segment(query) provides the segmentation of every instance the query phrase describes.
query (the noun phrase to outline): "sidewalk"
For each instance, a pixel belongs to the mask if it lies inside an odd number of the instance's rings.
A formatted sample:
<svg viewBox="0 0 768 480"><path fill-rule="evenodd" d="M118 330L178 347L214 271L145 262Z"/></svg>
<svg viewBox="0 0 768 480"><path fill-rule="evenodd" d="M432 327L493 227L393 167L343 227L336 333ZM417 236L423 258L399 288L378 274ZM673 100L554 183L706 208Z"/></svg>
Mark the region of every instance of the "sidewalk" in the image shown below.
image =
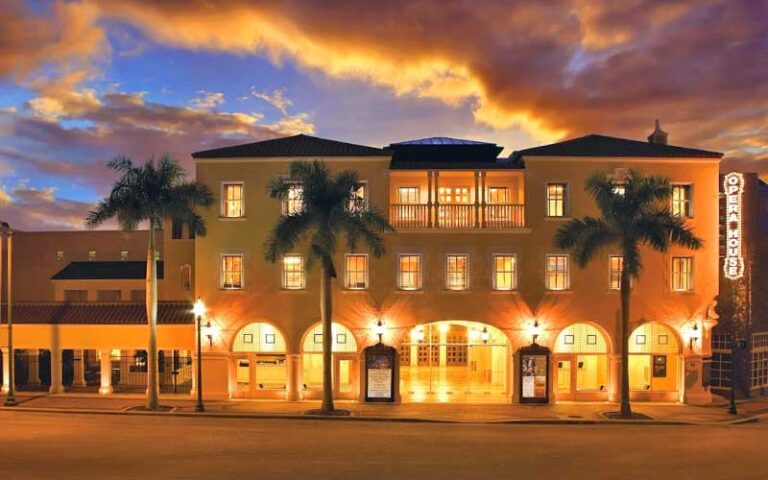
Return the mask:
<svg viewBox="0 0 768 480"><path fill-rule="evenodd" d="M420 421L470 423L616 423L602 417L603 413L618 410L618 405L607 403L564 403L553 405L518 405L410 403L396 405L388 404L371 404L337 401L337 407L351 411L354 419L371 420ZM758 397L738 403L738 415L728 415L726 401L716 396L716 403L706 406L691 406L675 404L657 404L639 403L633 404L633 411L650 416L653 420L639 420L632 423L725 424L768 415L768 397ZM250 416L254 417L307 418L304 414L307 410L319 408L320 403L316 401L293 402L249 400L205 401L206 413L200 414L194 411L195 401L188 396L161 396L161 403L174 408L168 415ZM23 393L17 395L18 406L3 409L23 411L47 411L89 413L143 413L131 409L143 406L144 400L142 395L116 395L105 398L84 394L61 394ZM4 396L0 396L0 402L4 400Z"/></svg>

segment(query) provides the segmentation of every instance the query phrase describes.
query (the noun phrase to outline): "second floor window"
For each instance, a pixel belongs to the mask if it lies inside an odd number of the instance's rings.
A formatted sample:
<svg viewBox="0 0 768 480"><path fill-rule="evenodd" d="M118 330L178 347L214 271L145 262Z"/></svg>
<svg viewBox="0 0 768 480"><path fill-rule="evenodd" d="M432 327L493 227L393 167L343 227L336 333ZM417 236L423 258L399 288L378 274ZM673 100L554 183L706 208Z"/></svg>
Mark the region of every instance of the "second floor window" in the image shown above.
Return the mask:
<svg viewBox="0 0 768 480"><path fill-rule="evenodd" d="M500 254L493 257L493 269L493 288L496 290L513 290L517 288L516 281L517 266L516 263L516 256L512 255Z"/></svg>
<svg viewBox="0 0 768 480"><path fill-rule="evenodd" d="M693 290L693 257L682 256L680 257L672 257L672 291L689 291Z"/></svg>
<svg viewBox="0 0 768 480"><path fill-rule="evenodd" d="M368 286L368 255L362 254L350 254L346 256L345 275L345 287L349 289L366 289Z"/></svg>
<svg viewBox="0 0 768 480"><path fill-rule="evenodd" d="M400 255L398 259L398 288L405 290L416 290L422 287L422 275L421 271L422 267L422 255Z"/></svg>
<svg viewBox="0 0 768 480"><path fill-rule="evenodd" d="M547 290L568 290L570 281L569 276L569 259L567 255L546 255L546 277L545 282Z"/></svg>
<svg viewBox="0 0 768 480"><path fill-rule="evenodd" d="M243 182L232 182L222 184L222 217L235 218L244 216Z"/></svg>
<svg viewBox="0 0 768 480"><path fill-rule="evenodd" d="M191 265L185 264L180 266L180 287L182 291L191 291L192 287L191 270Z"/></svg>
<svg viewBox="0 0 768 480"><path fill-rule="evenodd" d="M564 217L566 214L566 206L567 184L563 183L548 183L546 187L546 215L549 217Z"/></svg>
<svg viewBox="0 0 768 480"><path fill-rule="evenodd" d="M286 255L283 259L283 276L282 285L284 289L293 290L297 290L304 289L306 285L304 256L299 255Z"/></svg>
<svg viewBox="0 0 768 480"><path fill-rule="evenodd" d="M672 211L673 215L685 218L692 217L691 189L691 185L672 185Z"/></svg>
<svg viewBox="0 0 768 480"><path fill-rule="evenodd" d="M221 286L224 289L239 289L243 288L243 254L228 254L226 255L222 255Z"/></svg>
<svg viewBox="0 0 768 480"><path fill-rule="evenodd" d="M88 291L86 290L64 290L64 302L87 302Z"/></svg>
<svg viewBox="0 0 768 480"><path fill-rule="evenodd" d="M284 201L282 207L284 215L292 216L300 213L304 211L303 198L303 186L297 184L289 186L287 197Z"/></svg>
<svg viewBox="0 0 768 480"><path fill-rule="evenodd" d="M623 266L623 256L619 255L610 255L609 258L609 285L610 289L615 290L619 290L621 287L621 274Z"/></svg>
<svg viewBox="0 0 768 480"><path fill-rule="evenodd" d="M450 290L466 290L468 287L469 278L468 277L468 255L452 255L454 254L446 256L446 288Z"/></svg>
<svg viewBox="0 0 768 480"><path fill-rule="evenodd" d="M172 219L171 226L171 239L183 239L183 224L180 220Z"/></svg>
<svg viewBox="0 0 768 480"><path fill-rule="evenodd" d="M121 290L97 290L97 302L121 302Z"/></svg>

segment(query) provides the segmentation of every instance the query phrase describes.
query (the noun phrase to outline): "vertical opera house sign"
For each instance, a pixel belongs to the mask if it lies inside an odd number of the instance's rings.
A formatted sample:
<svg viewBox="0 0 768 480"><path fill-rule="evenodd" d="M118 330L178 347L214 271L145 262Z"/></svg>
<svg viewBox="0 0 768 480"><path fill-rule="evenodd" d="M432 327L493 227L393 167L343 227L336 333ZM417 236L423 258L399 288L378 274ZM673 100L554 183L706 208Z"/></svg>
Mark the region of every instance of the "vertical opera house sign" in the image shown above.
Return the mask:
<svg viewBox="0 0 768 480"><path fill-rule="evenodd" d="M744 188L744 176L740 173L733 172L725 175L723 184L725 197L725 241L726 243L724 265L724 276L732 281L741 278L744 274L744 262L742 250L742 196Z"/></svg>

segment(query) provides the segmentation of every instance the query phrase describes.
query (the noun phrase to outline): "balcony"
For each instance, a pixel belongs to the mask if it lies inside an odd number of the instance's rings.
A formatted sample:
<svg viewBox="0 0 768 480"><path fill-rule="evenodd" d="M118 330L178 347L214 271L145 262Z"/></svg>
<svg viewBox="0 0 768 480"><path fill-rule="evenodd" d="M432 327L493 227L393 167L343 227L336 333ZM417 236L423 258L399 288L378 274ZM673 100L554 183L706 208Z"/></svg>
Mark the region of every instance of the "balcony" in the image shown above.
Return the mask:
<svg viewBox="0 0 768 480"><path fill-rule="evenodd" d="M463 204L441 205L415 204L391 204L389 215L390 222L395 228L413 229L428 228L451 229L467 229L478 228L497 229L520 228L525 227L524 212L524 204L495 204L483 205Z"/></svg>

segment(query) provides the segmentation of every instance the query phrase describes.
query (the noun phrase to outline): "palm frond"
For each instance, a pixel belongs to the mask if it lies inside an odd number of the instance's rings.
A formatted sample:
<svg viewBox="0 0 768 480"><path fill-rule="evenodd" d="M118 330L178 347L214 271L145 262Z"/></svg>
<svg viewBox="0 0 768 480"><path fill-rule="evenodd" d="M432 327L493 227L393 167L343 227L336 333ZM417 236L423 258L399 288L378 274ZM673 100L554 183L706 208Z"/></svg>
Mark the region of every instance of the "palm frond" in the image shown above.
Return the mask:
<svg viewBox="0 0 768 480"><path fill-rule="evenodd" d="M617 241L618 237L604 220L593 217L586 217L582 219L574 219L559 228L555 236L555 245L560 249L573 251L576 263L583 268L596 256L598 252Z"/></svg>
<svg viewBox="0 0 768 480"><path fill-rule="evenodd" d="M306 235L313 220L307 213L301 213L300 214L288 216L282 216L275 225L264 244L264 259L274 263L285 254L293 251L304 235Z"/></svg>

